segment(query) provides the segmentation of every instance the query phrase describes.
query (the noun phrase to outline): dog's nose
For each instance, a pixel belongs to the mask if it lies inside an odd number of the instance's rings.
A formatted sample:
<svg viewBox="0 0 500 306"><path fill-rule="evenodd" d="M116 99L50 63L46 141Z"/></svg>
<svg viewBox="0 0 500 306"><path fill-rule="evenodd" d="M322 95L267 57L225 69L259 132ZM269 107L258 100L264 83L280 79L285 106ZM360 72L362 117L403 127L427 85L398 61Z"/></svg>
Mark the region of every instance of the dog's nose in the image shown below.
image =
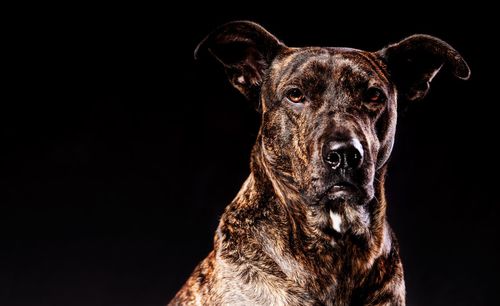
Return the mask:
<svg viewBox="0 0 500 306"><path fill-rule="evenodd" d="M323 157L325 162L333 169L356 169L360 167L363 161L363 154L364 152L361 144L359 140L355 138L353 138L346 141L330 141L325 144L323 152Z"/></svg>

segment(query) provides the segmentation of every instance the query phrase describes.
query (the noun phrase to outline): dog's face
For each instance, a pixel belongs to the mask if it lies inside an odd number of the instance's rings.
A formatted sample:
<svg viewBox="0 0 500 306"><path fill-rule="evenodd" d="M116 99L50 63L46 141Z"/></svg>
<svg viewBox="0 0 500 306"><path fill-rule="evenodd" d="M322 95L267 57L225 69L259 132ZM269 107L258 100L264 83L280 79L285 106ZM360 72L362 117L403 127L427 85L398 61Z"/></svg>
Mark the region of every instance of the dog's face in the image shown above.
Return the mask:
<svg viewBox="0 0 500 306"><path fill-rule="evenodd" d="M389 78L383 63L371 53L351 49L329 48L301 48L288 49L277 56L270 65L266 77L262 83L261 96L263 112L263 120L261 132L264 156L273 169L278 169L282 175L289 177L308 202L313 204L323 199L335 200L340 199L359 205L367 203L374 195L373 183L376 170L385 163L390 153L394 136L397 111L395 89Z"/></svg>
<svg viewBox="0 0 500 306"><path fill-rule="evenodd" d="M250 22L234 22L222 26L209 35L198 47L197 54L207 50L223 64L231 83L246 96L259 103L262 114L262 123L258 145L265 164L284 185L292 186L311 206L326 201L332 202L341 201L361 207L369 202L374 196L374 183L377 171L385 165L391 152L395 131L398 103L421 99L427 94L430 82L442 67L451 70L458 78L467 79L470 72L463 58L448 44L434 37L423 35L415 35L375 52L343 48L289 48L260 26Z"/></svg>

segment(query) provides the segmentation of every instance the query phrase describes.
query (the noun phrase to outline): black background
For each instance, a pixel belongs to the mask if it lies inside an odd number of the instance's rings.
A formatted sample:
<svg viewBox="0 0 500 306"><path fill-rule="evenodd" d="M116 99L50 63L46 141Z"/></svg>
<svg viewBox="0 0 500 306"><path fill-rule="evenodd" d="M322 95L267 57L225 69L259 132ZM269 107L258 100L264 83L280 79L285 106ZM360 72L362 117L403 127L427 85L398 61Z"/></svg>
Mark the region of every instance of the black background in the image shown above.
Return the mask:
<svg viewBox="0 0 500 306"><path fill-rule="evenodd" d="M64 6L27 7L5 14L11 15L4 28L3 51L4 97L0 104L0 305L163 305L175 294L197 263L209 252L219 216L238 191L248 172L249 153L258 128L259 118L250 105L227 83L222 69L213 61L196 63L191 56L197 43L217 25L231 20L250 19L259 22L290 46L325 45L375 50L413 33L426 33L443 38L460 51L471 67L472 79L466 82L456 80L444 71L434 81L428 99L413 105L400 119L388 177L389 220L399 238L407 283L408 305L492 305L498 285L498 184L497 119L498 89L493 78L497 55L492 51L493 25L489 7L437 7L431 4L416 3L390 11L388 7L325 3L289 4L270 8L250 1L222 5L185 3L182 7Z"/></svg>

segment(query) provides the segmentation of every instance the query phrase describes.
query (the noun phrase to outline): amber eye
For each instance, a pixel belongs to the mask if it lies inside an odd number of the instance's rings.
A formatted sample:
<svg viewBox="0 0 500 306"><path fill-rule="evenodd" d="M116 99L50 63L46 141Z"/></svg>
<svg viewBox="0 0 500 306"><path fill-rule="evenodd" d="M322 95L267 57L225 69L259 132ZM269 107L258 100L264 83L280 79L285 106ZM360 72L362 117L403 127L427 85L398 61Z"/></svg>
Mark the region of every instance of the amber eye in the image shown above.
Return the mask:
<svg viewBox="0 0 500 306"><path fill-rule="evenodd" d="M305 99L304 95L300 89L296 88L292 88L287 92L286 96L291 102L296 103L303 103Z"/></svg>
<svg viewBox="0 0 500 306"><path fill-rule="evenodd" d="M372 87L368 89L366 93L365 101L371 103L380 103L385 102L386 98L386 97L382 90L378 88L374 87Z"/></svg>

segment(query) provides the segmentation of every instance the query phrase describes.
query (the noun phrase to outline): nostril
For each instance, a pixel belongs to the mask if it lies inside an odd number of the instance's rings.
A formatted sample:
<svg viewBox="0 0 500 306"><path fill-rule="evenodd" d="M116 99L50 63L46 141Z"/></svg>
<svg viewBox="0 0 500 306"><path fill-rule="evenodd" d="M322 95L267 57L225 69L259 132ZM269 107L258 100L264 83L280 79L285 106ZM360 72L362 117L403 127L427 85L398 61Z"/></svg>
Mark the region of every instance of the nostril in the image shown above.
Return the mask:
<svg viewBox="0 0 500 306"><path fill-rule="evenodd" d="M336 151L332 151L328 153L326 157L326 162L334 169L335 169L341 165L342 161L342 156Z"/></svg>
<svg viewBox="0 0 500 306"><path fill-rule="evenodd" d="M362 158L359 152L354 148L353 148L349 150L346 150L344 154L346 163L346 166L352 168L358 168L360 165L362 161Z"/></svg>

